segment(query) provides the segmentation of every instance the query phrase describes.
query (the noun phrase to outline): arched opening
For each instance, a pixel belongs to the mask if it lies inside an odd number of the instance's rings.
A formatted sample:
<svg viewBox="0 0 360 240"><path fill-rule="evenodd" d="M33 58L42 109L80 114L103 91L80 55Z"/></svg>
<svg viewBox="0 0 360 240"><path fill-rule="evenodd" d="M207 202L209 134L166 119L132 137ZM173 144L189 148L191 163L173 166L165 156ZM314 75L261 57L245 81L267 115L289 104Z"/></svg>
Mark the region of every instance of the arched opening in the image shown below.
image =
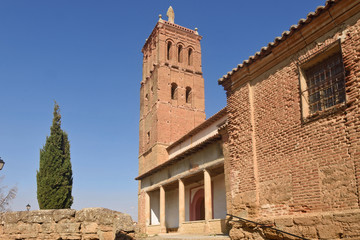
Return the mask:
<svg viewBox="0 0 360 240"><path fill-rule="evenodd" d="M177 100L177 84L176 83L172 83L171 86L171 99L175 100L176 98Z"/></svg>
<svg viewBox="0 0 360 240"><path fill-rule="evenodd" d="M204 193L204 189L202 188L197 191L192 199L191 203L190 212L190 221L205 220L205 210Z"/></svg>
<svg viewBox="0 0 360 240"><path fill-rule="evenodd" d="M170 60L171 58L171 50L172 44L173 43L169 42L167 44L167 60Z"/></svg>
<svg viewBox="0 0 360 240"><path fill-rule="evenodd" d="M192 65L192 50L193 49L189 48L188 53L188 65Z"/></svg>
<svg viewBox="0 0 360 240"><path fill-rule="evenodd" d="M178 47L178 62L181 63L182 61L182 47L180 44Z"/></svg>
<svg viewBox="0 0 360 240"><path fill-rule="evenodd" d="M185 94L186 98L186 103L191 103L191 98L192 92L190 87L186 87L186 96Z"/></svg>
<svg viewBox="0 0 360 240"><path fill-rule="evenodd" d="M195 216L195 220L204 220L205 218L205 205L203 196L200 200L199 198L198 201L196 203L196 209Z"/></svg>

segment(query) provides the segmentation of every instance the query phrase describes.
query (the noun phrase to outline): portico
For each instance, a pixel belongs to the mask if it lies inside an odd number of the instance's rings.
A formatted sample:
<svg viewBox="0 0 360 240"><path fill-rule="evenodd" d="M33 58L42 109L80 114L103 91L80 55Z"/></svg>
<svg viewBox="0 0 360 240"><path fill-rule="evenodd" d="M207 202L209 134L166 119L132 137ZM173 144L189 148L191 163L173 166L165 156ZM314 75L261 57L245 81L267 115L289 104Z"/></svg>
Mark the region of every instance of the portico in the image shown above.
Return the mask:
<svg viewBox="0 0 360 240"><path fill-rule="evenodd" d="M224 158L223 154L221 136L218 131L219 126L226 122L226 115L224 109L205 122L183 139L168 147L170 159L153 170L138 177L141 182L141 191L145 196L145 207L144 211L146 220L146 233L152 234L172 232L187 233L202 233L221 234L226 232L225 222L226 212L225 182L224 171ZM190 139L189 145L186 141Z"/></svg>
<svg viewBox="0 0 360 240"><path fill-rule="evenodd" d="M222 233L221 228L224 221L220 221L225 219L226 213L224 185L223 165L221 161L217 168L209 169L202 169L191 176L184 177L161 185L156 185L146 191L146 218L148 233L150 234L171 232L190 233L194 233L194 230L200 233ZM217 223L218 225L216 231L214 228ZM195 223L196 227L192 226Z"/></svg>

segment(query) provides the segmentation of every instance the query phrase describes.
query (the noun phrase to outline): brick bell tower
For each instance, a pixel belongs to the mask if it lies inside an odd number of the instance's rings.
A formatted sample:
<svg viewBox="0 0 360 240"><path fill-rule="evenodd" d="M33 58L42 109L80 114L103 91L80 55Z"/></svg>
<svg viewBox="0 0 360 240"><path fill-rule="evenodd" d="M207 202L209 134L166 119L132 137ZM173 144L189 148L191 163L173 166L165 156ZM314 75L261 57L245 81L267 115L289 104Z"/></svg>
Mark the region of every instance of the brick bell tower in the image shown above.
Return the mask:
<svg viewBox="0 0 360 240"><path fill-rule="evenodd" d="M171 6L167 13L168 21L163 20L160 15L157 23L142 49L143 57L143 72L140 91L140 111L139 134L139 175L144 173L164 162L169 158L165 148L205 120L204 85L204 80L202 75L201 60L201 52L200 41L202 37L198 35L197 29L193 30L180 26L174 23L174 12Z"/></svg>

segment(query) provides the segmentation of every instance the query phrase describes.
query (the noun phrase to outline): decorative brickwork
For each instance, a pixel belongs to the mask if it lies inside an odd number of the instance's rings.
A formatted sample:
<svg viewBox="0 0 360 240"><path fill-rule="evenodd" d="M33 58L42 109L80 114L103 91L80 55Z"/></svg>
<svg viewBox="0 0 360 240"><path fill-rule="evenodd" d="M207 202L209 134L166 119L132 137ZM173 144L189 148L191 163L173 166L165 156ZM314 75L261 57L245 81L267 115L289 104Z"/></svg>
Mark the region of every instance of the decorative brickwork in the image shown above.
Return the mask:
<svg viewBox="0 0 360 240"><path fill-rule="evenodd" d="M166 148L205 120L204 85L204 80L202 76L201 61L201 51L200 42L201 38L196 31L185 28L173 23L160 19L145 44L142 50L143 54L143 78L141 83L140 96L139 148L139 176L151 170L168 160L168 153ZM146 219L144 210L145 208L145 194L139 187L139 221L140 229L144 229Z"/></svg>

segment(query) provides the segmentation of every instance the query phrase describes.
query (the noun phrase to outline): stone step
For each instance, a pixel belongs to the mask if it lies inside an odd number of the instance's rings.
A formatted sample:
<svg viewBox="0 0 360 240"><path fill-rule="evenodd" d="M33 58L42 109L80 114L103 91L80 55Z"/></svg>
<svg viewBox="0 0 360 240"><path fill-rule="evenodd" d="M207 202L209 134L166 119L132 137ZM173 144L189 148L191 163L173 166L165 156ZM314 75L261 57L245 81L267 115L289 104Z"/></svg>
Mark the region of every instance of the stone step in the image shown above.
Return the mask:
<svg viewBox="0 0 360 240"><path fill-rule="evenodd" d="M169 233L167 234L160 234L152 236L141 238L141 240L230 240L230 237L227 235L203 235L185 234L173 233Z"/></svg>

